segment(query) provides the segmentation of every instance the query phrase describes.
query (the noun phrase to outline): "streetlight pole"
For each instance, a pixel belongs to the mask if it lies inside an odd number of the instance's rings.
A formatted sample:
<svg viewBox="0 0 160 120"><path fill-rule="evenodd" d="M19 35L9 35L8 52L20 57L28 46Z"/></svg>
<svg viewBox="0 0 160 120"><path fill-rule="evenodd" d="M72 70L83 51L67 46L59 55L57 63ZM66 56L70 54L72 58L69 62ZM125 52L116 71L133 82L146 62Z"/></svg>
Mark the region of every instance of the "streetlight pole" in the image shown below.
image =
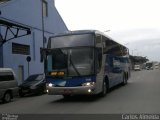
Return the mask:
<svg viewBox="0 0 160 120"><path fill-rule="evenodd" d="M125 46L129 44L130 43L126 43L124 44Z"/></svg>
<svg viewBox="0 0 160 120"><path fill-rule="evenodd" d="M105 30L107 31L103 31L106 32L110 32L112 30Z"/></svg>

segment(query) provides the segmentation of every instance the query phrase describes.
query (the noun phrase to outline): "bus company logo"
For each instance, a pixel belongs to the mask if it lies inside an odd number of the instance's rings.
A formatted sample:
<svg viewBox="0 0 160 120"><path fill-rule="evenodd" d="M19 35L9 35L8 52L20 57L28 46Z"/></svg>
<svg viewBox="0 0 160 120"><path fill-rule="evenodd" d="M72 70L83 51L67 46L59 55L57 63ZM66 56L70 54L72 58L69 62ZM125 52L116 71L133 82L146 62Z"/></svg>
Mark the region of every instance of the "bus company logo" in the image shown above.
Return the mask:
<svg viewBox="0 0 160 120"><path fill-rule="evenodd" d="M2 114L2 120L18 120L18 115L12 114Z"/></svg>

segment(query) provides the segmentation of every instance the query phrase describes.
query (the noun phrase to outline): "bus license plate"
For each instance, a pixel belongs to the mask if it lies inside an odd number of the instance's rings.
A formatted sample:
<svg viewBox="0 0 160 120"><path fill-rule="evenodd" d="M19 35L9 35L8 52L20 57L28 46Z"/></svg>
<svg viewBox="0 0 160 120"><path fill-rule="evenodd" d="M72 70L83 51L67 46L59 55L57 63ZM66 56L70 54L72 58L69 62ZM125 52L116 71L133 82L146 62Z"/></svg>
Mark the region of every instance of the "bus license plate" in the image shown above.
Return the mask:
<svg viewBox="0 0 160 120"><path fill-rule="evenodd" d="M70 94L74 91L71 90L64 90L64 94Z"/></svg>

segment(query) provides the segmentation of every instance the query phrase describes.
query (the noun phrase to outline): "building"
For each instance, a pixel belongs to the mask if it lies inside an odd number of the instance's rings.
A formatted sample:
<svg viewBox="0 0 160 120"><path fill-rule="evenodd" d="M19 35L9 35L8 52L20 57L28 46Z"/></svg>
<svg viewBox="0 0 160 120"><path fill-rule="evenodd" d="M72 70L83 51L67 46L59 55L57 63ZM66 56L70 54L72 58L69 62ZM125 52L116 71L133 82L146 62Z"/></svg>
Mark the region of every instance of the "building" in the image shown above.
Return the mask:
<svg viewBox="0 0 160 120"><path fill-rule="evenodd" d="M54 1L55 0L12 0L8 1L4 0L0 5L0 19L11 22L11 23L19 25L24 26L30 29L31 33L31 34L24 35L26 36L16 38L16 36L11 33L13 32L16 34L17 30L8 30L8 35L5 37L9 39L13 35L15 38L7 42L0 47L0 67L7 67L11 68L15 71L17 79L19 84L31 74L42 73L44 72L44 67L43 63L40 62L40 47L46 47L47 43L48 37L53 35L54 33L58 33L63 32L68 30L64 22L58 12L55 6ZM6 34L7 28L7 27L0 24L0 35L4 38ZM29 56L31 59L30 63L25 59ZM21 31L17 34L22 34L23 36L24 31Z"/></svg>

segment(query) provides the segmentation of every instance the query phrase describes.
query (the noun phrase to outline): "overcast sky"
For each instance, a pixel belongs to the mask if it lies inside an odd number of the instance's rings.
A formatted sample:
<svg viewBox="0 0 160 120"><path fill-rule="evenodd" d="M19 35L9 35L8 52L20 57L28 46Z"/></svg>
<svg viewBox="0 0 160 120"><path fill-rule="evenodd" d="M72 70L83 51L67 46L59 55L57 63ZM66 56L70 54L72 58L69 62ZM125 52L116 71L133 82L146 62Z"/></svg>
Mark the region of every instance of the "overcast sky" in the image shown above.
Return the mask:
<svg viewBox="0 0 160 120"><path fill-rule="evenodd" d="M93 29L99 30L103 32L103 31L110 30L109 32L104 33L108 35L120 43L127 46L130 50L130 54L136 55L147 56L150 60L159 61L160 61L160 13L159 15L160 7L160 0L55 0L56 6L59 12L67 26L69 30Z"/></svg>

